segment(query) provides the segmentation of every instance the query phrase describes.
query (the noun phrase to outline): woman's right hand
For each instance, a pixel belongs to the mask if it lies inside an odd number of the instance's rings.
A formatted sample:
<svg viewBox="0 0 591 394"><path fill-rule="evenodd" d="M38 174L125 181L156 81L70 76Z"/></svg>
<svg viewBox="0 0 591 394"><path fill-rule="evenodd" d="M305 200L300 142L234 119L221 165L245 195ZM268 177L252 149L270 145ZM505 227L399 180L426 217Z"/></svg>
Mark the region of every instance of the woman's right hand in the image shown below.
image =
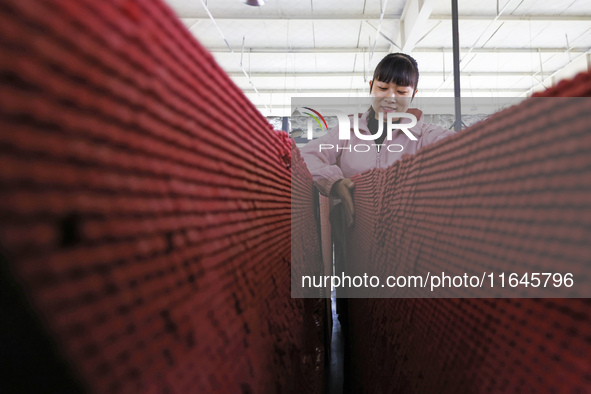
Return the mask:
<svg viewBox="0 0 591 394"><path fill-rule="evenodd" d="M346 226L349 227L353 224L354 220L355 212L353 200L352 193L355 187L355 183L349 178L345 178L338 181L333 185L331 189L331 193L336 197L340 198L343 204Z"/></svg>

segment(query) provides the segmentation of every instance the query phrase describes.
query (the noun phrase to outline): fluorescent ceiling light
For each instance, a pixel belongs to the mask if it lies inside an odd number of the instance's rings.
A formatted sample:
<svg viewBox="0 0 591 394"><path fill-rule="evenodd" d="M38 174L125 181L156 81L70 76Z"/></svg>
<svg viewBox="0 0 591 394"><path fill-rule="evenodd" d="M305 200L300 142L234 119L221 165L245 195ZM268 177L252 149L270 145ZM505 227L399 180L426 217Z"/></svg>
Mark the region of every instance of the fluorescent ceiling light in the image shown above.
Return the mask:
<svg viewBox="0 0 591 394"><path fill-rule="evenodd" d="M241 0L241 2L247 5L252 6L262 6L266 4L266 0Z"/></svg>

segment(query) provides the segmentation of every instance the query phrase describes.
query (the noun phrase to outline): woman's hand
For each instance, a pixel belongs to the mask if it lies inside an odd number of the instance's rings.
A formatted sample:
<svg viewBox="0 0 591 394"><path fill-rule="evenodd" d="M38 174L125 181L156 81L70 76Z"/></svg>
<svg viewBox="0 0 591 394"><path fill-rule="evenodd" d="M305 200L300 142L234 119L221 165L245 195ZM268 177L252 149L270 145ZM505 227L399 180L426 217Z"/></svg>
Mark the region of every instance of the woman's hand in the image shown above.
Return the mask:
<svg viewBox="0 0 591 394"><path fill-rule="evenodd" d="M343 204L344 215L345 215L346 226L349 227L353 224L354 220L355 212L353 200L352 193L355 187L355 183L349 178L345 178L338 181L333 185L331 189L331 193L336 197L340 198Z"/></svg>

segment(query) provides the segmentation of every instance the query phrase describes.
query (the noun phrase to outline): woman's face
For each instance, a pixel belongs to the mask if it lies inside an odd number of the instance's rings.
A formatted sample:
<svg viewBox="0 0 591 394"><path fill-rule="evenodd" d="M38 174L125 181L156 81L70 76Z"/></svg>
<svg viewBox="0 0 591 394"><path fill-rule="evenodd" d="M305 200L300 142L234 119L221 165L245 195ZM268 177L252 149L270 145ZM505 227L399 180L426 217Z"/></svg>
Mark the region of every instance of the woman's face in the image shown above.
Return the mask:
<svg viewBox="0 0 591 394"><path fill-rule="evenodd" d="M372 101L372 106L375 112L376 119L379 119L379 112L384 112L383 121L386 121L388 112L396 112L401 113L406 112L416 91L413 86L403 86L397 85L393 82L388 83L377 80L370 82L371 96L375 98ZM396 122L399 118L393 118Z"/></svg>

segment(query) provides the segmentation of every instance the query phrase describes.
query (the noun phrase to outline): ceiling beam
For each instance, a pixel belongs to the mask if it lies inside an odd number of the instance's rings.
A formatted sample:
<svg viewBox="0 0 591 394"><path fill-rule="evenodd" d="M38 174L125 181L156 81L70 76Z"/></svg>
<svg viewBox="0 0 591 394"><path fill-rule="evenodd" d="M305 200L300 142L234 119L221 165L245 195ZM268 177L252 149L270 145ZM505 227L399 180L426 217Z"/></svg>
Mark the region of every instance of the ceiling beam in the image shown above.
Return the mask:
<svg viewBox="0 0 591 394"><path fill-rule="evenodd" d="M294 73L272 72L253 72L248 75L252 78L268 78L303 77L320 77L324 78L337 77L364 77L364 72L298 72ZM486 77L518 77L531 76L537 72L514 72L510 71L506 72L494 72L467 72L461 75L463 76ZM444 74L441 72L420 72L421 77L427 76L440 77ZM245 77L244 73L240 72L231 72L227 74L231 77Z"/></svg>
<svg viewBox="0 0 591 394"><path fill-rule="evenodd" d="M316 88L312 89L257 89L259 94L285 94L289 95L302 94L341 94L358 93L366 95L368 94L369 89L321 89ZM499 92L524 93L528 88L495 88L485 89L481 88L477 89L471 89L467 88L463 91L470 92L495 92L496 95ZM454 89L420 89L418 90L422 93L432 93L436 92L445 93L453 93ZM252 89L241 89L246 94L256 94L256 92Z"/></svg>
<svg viewBox="0 0 591 394"><path fill-rule="evenodd" d="M259 104L253 103L254 106L259 109L267 110L271 109L272 110L278 110L282 109L289 110L290 113L284 116L292 116L291 113L294 108L291 104L275 104L271 105L267 104L267 109L264 104L258 103ZM514 99L517 104L519 97L512 97L505 97L501 98L501 100L509 98ZM440 99L449 100L453 100L453 97L439 97L436 99ZM434 111L430 110L428 115L433 115L438 114ZM475 97L475 100L479 100L484 97ZM273 116L282 116L280 115L270 115ZM436 111L439 112L444 112L444 111ZM483 98L489 98L488 96ZM428 99L433 99L432 97ZM445 111L446 112L450 111Z"/></svg>
<svg viewBox="0 0 591 394"><path fill-rule="evenodd" d="M435 0L407 0L404 8L400 22L399 36L397 40L402 51L406 53L410 53L426 30L427 24L435 2Z"/></svg>
<svg viewBox="0 0 591 394"><path fill-rule="evenodd" d="M240 15L225 15L213 16L218 21L228 20L232 21L305 21L379 21L381 15L377 14L370 15L348 14L310 15L262 15L258 14L254 15ZM591 21L591 15L501 15L495 20L500 21L529 21L552 22L587 22ZM460 21L490 21L494 19L496 15L459 15ZM182 14L179 19L191 22L195 22L199 20L209 20L208 15L198 15ZM436 14L438 15L430 15L428 19L438 21L447 21L451 20L451 15ZM384 20L398 20L402 18L402 14L384 14Z"/></svg>
<svg viewBox="0 0 591 394"><path fill-rule="evenodd" d="M213 15L216 21L226 20L235 21L251 21L255 22L260 21L353 21L357 22L362 21L380 21L380 14L371 14L367 15L353 14L319 14L313 15L309 14L301 15L277 15L273 14L267 15L258 14L254 15L243 15L245 14L229 15L226 14L222 15ZM196 15L180 14L179 16L182 21L186 19L191 21L202 20L209 20L210 18L206 15ZM383 19L396 20L400 19L401 15L402 14L385 14Z"/></svg>
<svg viewBox="0 0 591 394"><path fill-rule="evenodd" d="M519 21L528 21L551 22L586 22L591 21L591 15L501 15L495 20L504 22ZM459 15L459 21L490 21L495 19L496 15ZM437 15L431 15L429 19L437 21L451 21L451 15L443 15L439 14Z"/></svg>
<svg viewBox="0 0 591 394"><path fill-rule="evenodd" d="M400 48L397 43L394 42L392 38L389 37L380 30L379 32L380 36L390 43L393 46L397 48ZM378 28L370 23L370 21L365 21L367 25L374 29L376 31L378 31ZM393 30L399 31L398 30L400 29L398 27Z"/></svg>
<svg viewBox="0 0 591 394"><path fill-rule="evenodd" d="M587 56L591 56L591 49L585 53L580 54L559 69L555 71L533 86L528 91L524 92L524 96L529 96L538 90L544 90L549 87L554 85L556 82L556 78L562 74L562 77L565 73L569 79L580 72L588 71L590 66ZM532 77L541 73L541 70L540 72L533 73ZM585 70L585 62L588 70Z"/></svg>
<svg viewBox="0 0 591 394"><path fill-rule="evenodd" d="M259 53L272 54L300 53L315 54L319 54L324 53L328 54L339 53L367 53L372 48L353 48L349 47L339 48L332 47L318 48L303 47L299 48L245 48L243 52L255 54ZM471 53L564 53L566 48L560 47L534 48L473 48ZM420 47L413 48L413 53L433 53L452 52L452 48ZM215 47L213 48L208 48L209 52L214 53L229 53L229 49L224 47ZM571 53L577 52L582 53L586 52L589 48L582 47L570 48ZM383 49L376 49L376 53L388 53ZM461 48L460 52L468 52L471 48Z"/></svg>

